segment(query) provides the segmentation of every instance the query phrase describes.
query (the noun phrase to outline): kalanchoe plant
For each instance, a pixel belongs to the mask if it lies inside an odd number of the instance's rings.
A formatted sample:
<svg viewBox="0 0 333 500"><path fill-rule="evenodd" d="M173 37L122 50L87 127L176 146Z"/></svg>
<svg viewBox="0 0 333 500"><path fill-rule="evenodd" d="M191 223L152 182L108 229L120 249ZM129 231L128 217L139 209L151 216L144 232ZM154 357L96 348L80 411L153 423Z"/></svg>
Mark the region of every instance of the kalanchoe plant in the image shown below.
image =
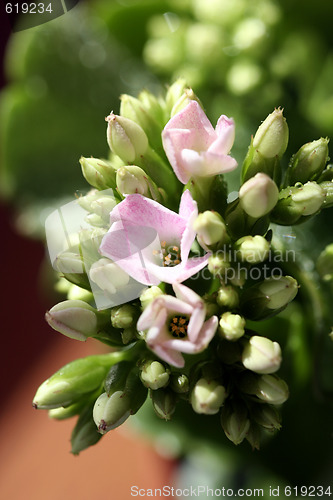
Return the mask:
<svg viewBox="0 0 333 500"><path fill-rule="evenodd" d="M84 218L76 223L67 221L71 233L66 232L66 246L54 256L50 234L48 243L54 266L68 282L68 297L45 314L51 327L70 338L85 341L89 336L111 347L113 352L72 361L40 386L33 401L34 408L48 409L52 418L60 419L79 415L72 437L72 452L76 453L97 442L100 436L117 427L139 410L149 394L156 416L169 421L176 413L178 401L185 401L203 420L218 413L226 437L238 446L246 438L253 448L259 448L261 435L274 432L282 427L279 408L289 396L287 383L276 374L282 362L283 348L268 330L264 336L258 322L276 316L296 297L300 285L306 295L308 286L296 261L290 263L271 223L286 225L299 224L332 204L333 170L328 165L328 139L323 139L304 145L291 159L287 172L283 171L281 159L287 147L289 130L281 109L275 110L260 126L251 143L242 168L242 184L236 199L229 200L224 174L236 168L237 162L231 155L235 126L232 119L222 115L214 130L195 94L178 81L168 89L165 98L157 98L145 91L136 98L122 96L121 116L111 113L107 119L107 137L111 151L108 159L81 158L82 173L94 189L76 201ZM318 260L318 271L327 281L332 278L331 248L327 247Z"/></svg>

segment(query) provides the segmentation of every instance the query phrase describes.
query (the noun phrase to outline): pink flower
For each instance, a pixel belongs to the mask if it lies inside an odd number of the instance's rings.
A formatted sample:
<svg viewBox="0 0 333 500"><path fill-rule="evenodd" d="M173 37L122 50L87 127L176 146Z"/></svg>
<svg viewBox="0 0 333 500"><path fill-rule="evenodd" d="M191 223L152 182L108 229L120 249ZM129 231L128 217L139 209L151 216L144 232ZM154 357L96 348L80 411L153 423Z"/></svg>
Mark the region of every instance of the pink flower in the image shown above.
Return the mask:
<svg viewBox="0 0 333 500"><path fill-rule="evenodd" d="M235 128L233 120L223 115L219 118L215 130L202 109L196 101L191 101L187 106L173 117L166 125L162 133L163 146L170 163L178 179L185 185L191 177L207 177L231 171L237 167L237 161L228 154L233 144L235 135Z"/></svg>
<svg viewBox="0 0 333 500"><path fill-rule="evenodd" d="M110 212L111 228L103 239L99 250L102 255L114 261L121 268L137 281L146 285L157 285L162 281L168 283L181 282L189 278L207 265L209 253L202 257L195 257L189 258L189 253L196 234L192 226L198 214L197 205L190 193L187 189L182 196L178 214L150 199L138 194L129 195Z"/></svg>
<svg viewBox="0 0 333 500"><path fill-rule="evenodd" d="M180 368L184 366L185 362L181 353L193 354L198 353L204 350L212 339L217 328L218 322L218 318L214 315L205 322L205 305L203 301L195 292L183 285L176 283L173 286L176 297L165 295L160 296L153 300L147 307L141 315L137 324L138 331L148 330L146 337L146 342L149 348L160 358L172 365Z"/></svg>

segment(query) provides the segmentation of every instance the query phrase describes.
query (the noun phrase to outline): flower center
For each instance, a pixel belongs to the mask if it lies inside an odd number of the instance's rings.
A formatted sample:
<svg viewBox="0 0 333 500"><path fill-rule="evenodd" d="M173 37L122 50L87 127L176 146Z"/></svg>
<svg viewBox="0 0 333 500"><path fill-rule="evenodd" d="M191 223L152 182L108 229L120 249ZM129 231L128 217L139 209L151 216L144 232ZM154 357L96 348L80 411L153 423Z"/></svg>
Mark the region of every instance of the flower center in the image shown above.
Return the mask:
<svg viewBox="0 0 333 500"><path fill-rule="evenodd" d="M181 260L180 253L180 249L179 247L175 245L169 245L168 247L166 241L162 241L161 244L161 249L160 251L154 250L153 253L154 255L158 255L160 259L162 259L163 268L164 267L172 267L177 265L180 264Z"/></svg>
<svg viewBox="0 0 333 500"><path fill-rule="evenodd" d="M166 246L166 242L162 240L161 244L162 250L163 266L166 267L172 267L179 264L180 262L180 251L179 247L175 245L171 245L167 247Z"/></svg>
<svg viewBox="0 0 333 500"><path fill-rule="evenodd" d="M171 318L169 325L169 331L174 338L178 338L182 339L186 337L187 337L187 331L189 320L190 319L185 316L176 315Z"/></svg>

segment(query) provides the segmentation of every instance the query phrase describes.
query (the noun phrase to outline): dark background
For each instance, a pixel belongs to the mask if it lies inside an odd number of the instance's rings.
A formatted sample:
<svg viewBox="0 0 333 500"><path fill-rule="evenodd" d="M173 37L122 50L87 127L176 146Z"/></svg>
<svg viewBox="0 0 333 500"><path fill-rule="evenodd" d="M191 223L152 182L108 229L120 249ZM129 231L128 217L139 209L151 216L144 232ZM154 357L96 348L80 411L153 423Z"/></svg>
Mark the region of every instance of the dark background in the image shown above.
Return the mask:
<svg viewBox="0 0 333 500"><path fill-rule="evenodd" d="M1 231L0 256L2 265L1 276L1 325L2 351L0 367L0 374L2 382L2 395L7 396L19 387L19 382L25 373L51 344L54 339L52 332L44 320L45 311L51 304L52 300L44 297L39 281L40 269L45 253L43 244L39 241L30 240L19 235L15 229L15 210L10 204L0 199L0 225ZM0 34L0 53L1 63L0 84L2 88L5 83L4 74L3 59L7 41L10 34L10 26L7 18L1 13L0 18L1 25Z"/></svg>

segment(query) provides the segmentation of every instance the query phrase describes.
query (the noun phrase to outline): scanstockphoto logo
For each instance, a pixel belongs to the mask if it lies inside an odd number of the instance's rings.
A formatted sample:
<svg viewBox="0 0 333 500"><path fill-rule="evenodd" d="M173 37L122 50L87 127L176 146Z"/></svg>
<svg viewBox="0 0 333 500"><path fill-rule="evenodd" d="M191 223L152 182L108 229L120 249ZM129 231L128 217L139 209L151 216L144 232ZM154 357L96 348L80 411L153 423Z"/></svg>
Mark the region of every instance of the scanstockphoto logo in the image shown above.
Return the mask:
<svg viewBox="0 0 333 500"><path fill-rule="evenodd" d="M2 8L2 15L7 17L14 32L25 30L44 24L52 20L64 15L76 6L80 0L38 0L34 2L21 0L12 1L0 0L0 4Z"/></svg>
<svg viewBox="0 0 333 500"><path fill-rule="evenodd" d="M117 203L111 188L94 194L89 194L62 206L50 214L45 221L45 228L48 251L53 268L72 282L91 289L96 303L96 307L100 310L112 307L132 300L140 296L146 286L129 276L122 268L122 264L130 259L136 265L142 268L146 275L147 281L152 279L148 270L149 264L153 261L157 265L163 265L163 249L158 234L153 228L143 226L124 229L122 223L118 224L119 229L113 232L113 238L117 243L119 252L110 259L103 257L99 251L102 241L110 226L109 215L112 209Z"/></svg>
<svg viewBox="0 0 333 500"><path fill-rule="evenodd" d="M164 279L159 279L159 269L167 267L177 269L183 266L179 243L162 241L155 228L139 224L121 217L120 211L114 210L119 202L111 188L103 191L91 191L86 196L82 196L52 212L46 219L45 228L48 251L53 268L71 282L92 291L97 309L101 310L116 306L138 298L148 285L157 285ZM243 283L248 280L260 281L271 277L282 278L281 263L296 260L295 251L289 250L284 252L263 250L256 248L246 254L247 262L240 262L238 251L229 246L215 252L208 261L208 265L202 266L199 272L188 275L193 280L211 280L213 276L219 278L222 282ZM202 253L195 253L192 246L191 258L194 264L202 259ZM113 218L112 227L110 230L110 212Z"/></svg>

